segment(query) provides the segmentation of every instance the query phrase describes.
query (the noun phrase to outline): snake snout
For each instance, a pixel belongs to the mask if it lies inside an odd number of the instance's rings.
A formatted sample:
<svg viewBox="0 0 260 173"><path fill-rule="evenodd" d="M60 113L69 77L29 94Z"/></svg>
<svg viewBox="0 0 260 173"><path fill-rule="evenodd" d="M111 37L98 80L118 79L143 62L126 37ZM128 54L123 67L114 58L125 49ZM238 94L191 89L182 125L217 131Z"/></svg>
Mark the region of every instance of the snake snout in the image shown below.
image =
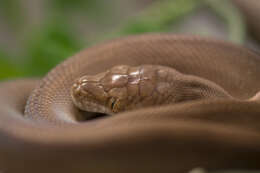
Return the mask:
<svg viewBox="0 0 260 173"><path fill-rule="evenodd" d="M101 113L107 112L105 105L107 102L108 97L106 92L104 90L103 86L96 80L92 80L94 76L83 76L75 81L71 89L71 95L74 105L80 109L85 111L94 112L103 112Z"/></svg>
<svg viewBox="0 0 260 173"><path fill-rule="evenodd" d="M75 106L81 109L83 108L82 102L81 101L84 96L82 92L81 85L81 84L80 80L76 80L72 86L71 89L71 94L70 92L72 100Z"/></svg>

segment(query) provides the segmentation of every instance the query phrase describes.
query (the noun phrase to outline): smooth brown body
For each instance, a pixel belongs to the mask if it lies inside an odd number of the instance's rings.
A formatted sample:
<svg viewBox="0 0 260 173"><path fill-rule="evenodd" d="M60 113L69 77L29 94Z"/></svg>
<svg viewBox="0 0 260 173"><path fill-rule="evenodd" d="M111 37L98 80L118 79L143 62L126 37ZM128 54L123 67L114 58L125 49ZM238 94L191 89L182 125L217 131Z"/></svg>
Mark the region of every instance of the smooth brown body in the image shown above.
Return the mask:
<svg viewBox="0 0 260 173"><path fill-rule="evenodd" d="M28 79L0 83L0 172L7 173L61 173L87 173L110 173L146 173L184 173L196 167L202 167L210 170L221 169L260 169L260 104L259 100L260 80L260 55L245 48L224 42L187 36L161 35L145 35L147 36L130 37L106 43L83 51L59 65L40 81ZM90 121L84 121L85 114L80 111L74 106L70 96L71 88L75 79L87 75L95 75L113 67L122 64L134 67L146 64L170 67L183 75L191 75L197 78L208 81L219 88L216 93L228 93L227 99L211 99L217 97L209 97L191 101L187 100L177 104L170 104L129 111ZM255 35L259 37L259 0L233 0L244 12Z"/></svg>
<svg viewBox="0 0 260 173"><path fill-rule="evenodd" d="M32 92L36 82L32 80L7 82L1 84L0 92L1 96L0 102L2 106L0 110L1 119L0 124L0 170L7 173L60 172L67 173L76 172L80 173L91 172L95 173L114 172L155 172L184 173L195 167L203 167L207 169L260 169L260 130L259 126L260 104L258 95L254 96L260 89L260 59L259 55L245 48L220 41L201 39L197 37L191 37L168 35L147 35L145 36L130 37L104 44L81 52L58 66L45 77ZM152 64L170 67L183 74L195 76L211 82L219 86L235 99L201 99L193 101L135 110L84 122L84 114L75 107L70 96L70 91L75 79L85 75L94 75L119 64L127 64L131 66L139 66L143 64ZM23 116L24 106L29 95L29 99Z"/></svg>

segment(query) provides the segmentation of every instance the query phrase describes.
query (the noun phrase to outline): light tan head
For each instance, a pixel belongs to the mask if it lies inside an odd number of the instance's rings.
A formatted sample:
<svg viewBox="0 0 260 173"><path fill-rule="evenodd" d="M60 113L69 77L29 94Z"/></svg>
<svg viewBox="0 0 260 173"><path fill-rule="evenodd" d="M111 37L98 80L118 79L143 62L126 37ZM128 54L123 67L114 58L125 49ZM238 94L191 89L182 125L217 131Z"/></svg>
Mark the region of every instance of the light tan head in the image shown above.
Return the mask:
<svg viewBox="0 0 260 173"><path fill-rule="evenodd" d="M110 114L117 113L123 109L122 102L125 102L127 99L127 92L125 86L127 85L128 79L126 73L129 66L116 66L108 71L94 75L87 75L80 78L76 80L76 81L72 87L71 92L72 99L75 105L82 110L93 112L107 113Z"/></svg>
<svg viewBox="0 0 260 173"><path fill-rule="evenodd" d="M191 101L195 101L203 99L231 99L232 97L220 86L212 82L202 78L190 75L183 74L175 70L175 69L164 66L152 65L144 65L133 67L122 65L120 66L116 66L105 72L90 76L91 75L84 76L78 79L73 86L71 90L72 99L74 103L79 109L91 112L95 112L111 114L129 110L153 106L157 106L167 104L174 104Z"/></svg>

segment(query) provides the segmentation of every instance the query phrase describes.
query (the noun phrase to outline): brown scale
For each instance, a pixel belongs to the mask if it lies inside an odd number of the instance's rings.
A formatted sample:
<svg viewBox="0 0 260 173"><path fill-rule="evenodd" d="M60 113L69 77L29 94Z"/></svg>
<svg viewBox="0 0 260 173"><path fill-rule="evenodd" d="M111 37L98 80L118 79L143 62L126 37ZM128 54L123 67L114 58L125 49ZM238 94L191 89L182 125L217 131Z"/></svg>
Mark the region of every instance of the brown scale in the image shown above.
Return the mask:
<svg viewBox="0 0 260 173"><path fill-rule="evenodd" d="M183 74L171 68L157 65L145 65L134 67L123 65L119 66L116 66L105 72L92 76L88 75L82 77L76 81L72 88L71 94L75 105L80 109L91 112L91 111L111 114L129 110L158 105L184 102L208 98L231 98L222 88L211 82L204 79L189 75Z"/></svg>

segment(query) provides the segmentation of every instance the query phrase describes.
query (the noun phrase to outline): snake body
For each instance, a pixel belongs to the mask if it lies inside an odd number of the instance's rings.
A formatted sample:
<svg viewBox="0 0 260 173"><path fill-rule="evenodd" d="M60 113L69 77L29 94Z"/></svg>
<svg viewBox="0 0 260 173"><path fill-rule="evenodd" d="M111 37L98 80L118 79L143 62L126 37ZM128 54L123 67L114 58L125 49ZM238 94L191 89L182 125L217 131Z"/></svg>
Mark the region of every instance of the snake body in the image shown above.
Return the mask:
<svg viewBox="0 0 260 173"><path fill-rule="evenodd" d="M109 42L84 50L57 66L41 80L33 79L24 79L1 82L0 87L0 172L7 173L35 173L57 172L68 173L74 172L81 173L101 173L105 172L118 173L146 172L153 173L163 172L168 173L184 173L196 167L202 167L209 170L222 169L260 169L260 91L260 55L246 48L221 41L189 36L179 36L163 34L128 37ZM259 24L255 21L259 19L258 10L259 0L233 0L246 15L252 30L259 37ZM95 111L114 115L90 120L85 120L93 114L81 111L76 106L88 111Z"/></svg>
<svg viewBox="0 0 260 173"><path fill-rule="evenodd" d="M22 80L2 82L0 90L1 115L0 128L0 171L9 173L26 172L61 172L65 173L76 172L127 172L186 172L195 167L202 167L210 170L220 168L225 169L248 168L255 169L260 168L260 140L259 125L260 105L259 98L260 82L259 78L260 70L260 62L259 55L245 48L221 41L191 37L160 34L129 37L102 44L82 51L56 67L41 81L33 80ZM173 99L178 98L179 102L163 104L158 107L150 107L134 110L124 111L111 116L85 121L85 114L74 106L71 96L71 90L76 79L86 75L96 75L116 66L122 70L122 64L126 64L128 70L142 67L150 72L143 76L159 76L159 70L162 82L168 74L175 76L174 81L168 89L172 91L180 91L181 97L177 94ZM191 95L182 95L191 88ZM160 85L150 84L158 89ZM141 74L141 70L132 70ZM182 85L187 88L184 93Z"/></svg>

